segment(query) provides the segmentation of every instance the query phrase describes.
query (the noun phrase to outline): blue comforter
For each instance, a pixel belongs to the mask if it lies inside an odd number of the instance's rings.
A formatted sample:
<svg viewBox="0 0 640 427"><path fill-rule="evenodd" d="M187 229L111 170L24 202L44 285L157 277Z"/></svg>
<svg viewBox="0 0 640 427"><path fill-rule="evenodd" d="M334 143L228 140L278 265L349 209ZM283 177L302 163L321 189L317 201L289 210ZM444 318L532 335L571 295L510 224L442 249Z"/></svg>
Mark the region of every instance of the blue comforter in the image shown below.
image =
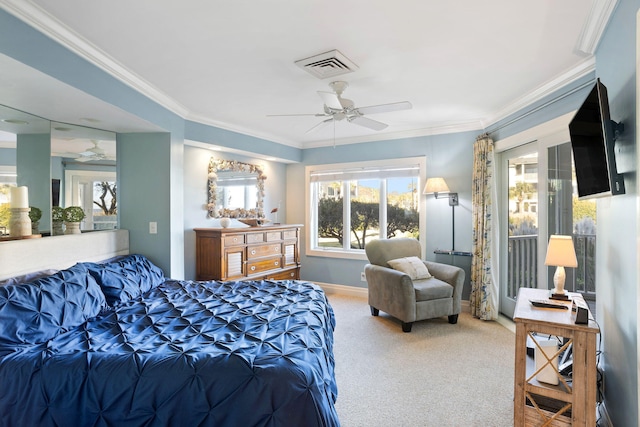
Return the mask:
<svg viewBox="0 0 640 427"><path fill-rule="evenodd" d="M334 315L322 290L314 284L298 281L222 282L200 282L167 280L138 296L120 301L79 325L39 344L0 341L0 426L7 426L296 426L339 426L334 405L337 395L334 373L333 346Z"/></svg>

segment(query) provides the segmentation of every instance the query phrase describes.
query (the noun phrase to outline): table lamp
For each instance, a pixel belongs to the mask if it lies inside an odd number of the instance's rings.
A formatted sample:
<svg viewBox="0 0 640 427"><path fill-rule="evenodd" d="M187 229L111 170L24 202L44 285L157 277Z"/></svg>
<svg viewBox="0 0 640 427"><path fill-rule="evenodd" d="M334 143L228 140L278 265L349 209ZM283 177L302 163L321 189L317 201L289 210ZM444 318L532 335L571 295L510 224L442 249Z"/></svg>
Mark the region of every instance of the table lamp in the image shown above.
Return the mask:
<svg viewBox="0 0 640 427"><path fill-rule="evenodd" d="M565 267L577 267L577 259L572 238L571 236L557 235L551 235L549 241L545 262L546 266L556 266L556 270L553 279L554 289L550 297L551 299L568 300L568 295L564 289L565 279Z"/></svg>

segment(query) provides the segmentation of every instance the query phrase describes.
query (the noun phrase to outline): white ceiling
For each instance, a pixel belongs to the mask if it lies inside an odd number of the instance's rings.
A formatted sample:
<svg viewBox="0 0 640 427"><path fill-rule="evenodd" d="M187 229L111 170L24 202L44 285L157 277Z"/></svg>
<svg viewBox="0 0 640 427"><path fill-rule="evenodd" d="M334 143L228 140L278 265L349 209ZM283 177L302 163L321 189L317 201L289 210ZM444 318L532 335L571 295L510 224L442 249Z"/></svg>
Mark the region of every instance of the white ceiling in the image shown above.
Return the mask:
<svg viewBox="0 0 640 427"><path fill-rule="evenodd" d="M350 84L343 96L353 100L357 107L409 100L414 109L368 116L390 125L380 132L339 121L334 131L337 144L469 130L480 130L594 69L593 53L616 0L538 0L534 1L492 0L488 1L468 0L446 1L424 0L387 1L373 0L288 0L254 1L190 0L185 1L149 0L96 2L83 0L0 0L1 7L76 51L140 91L185 118L298 147L312 147L333 143L334 129L330 126L313 133L304 133L323 119L316 117L266 117L271 114L321 113L323 104L316 91L330 91L329 82L342 79ZM357 71L334 78L320 80L295 65L294 61L336 48L359 67Z"/></svg>

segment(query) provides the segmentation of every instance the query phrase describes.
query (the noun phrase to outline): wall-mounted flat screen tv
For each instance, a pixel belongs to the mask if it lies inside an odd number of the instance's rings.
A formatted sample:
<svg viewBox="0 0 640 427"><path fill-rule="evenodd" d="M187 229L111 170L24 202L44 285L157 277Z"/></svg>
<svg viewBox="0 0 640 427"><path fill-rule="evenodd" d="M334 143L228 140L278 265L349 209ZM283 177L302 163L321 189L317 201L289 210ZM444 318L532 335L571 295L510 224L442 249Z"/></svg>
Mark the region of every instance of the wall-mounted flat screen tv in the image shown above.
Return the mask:
<svg viewBox="0 0 640 427"><path fill-rule="evenodd" d="M575 167L578 195L581 199L612 195L625 194L625 189L623 176L617 173L614 148L616 136L622 131L623 126L611 120L606 87L598 79L593 88L569 124L569 130Z"/></svg>

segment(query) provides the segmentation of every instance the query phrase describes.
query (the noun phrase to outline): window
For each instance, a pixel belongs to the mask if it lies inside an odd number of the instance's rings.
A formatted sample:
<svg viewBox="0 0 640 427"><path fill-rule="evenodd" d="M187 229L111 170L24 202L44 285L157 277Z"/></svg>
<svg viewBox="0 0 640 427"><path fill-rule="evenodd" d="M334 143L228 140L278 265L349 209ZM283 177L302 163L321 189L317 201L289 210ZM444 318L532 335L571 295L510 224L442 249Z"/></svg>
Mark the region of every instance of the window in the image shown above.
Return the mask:
<svg viewBox="0 0 640 427"><path fill-rule="evenodd" d="M383 238L408 237L420 238L420 207L422 198L420 184L425 179L425 158L407 158L383 161L311 166L306 167L307 184L309 189L307 216L307 255L342 256L349 254L364 256L364 247L369 240Z"/></svg>
<svg viewBox="0 0 640 427"><path fill-rule="evenodd" d="M100 230L117 228L116 172L76 170L66 170L65 175L65 194L63 207L74 206L81 206L87 216L81 225L81 230Z"/></svg>

